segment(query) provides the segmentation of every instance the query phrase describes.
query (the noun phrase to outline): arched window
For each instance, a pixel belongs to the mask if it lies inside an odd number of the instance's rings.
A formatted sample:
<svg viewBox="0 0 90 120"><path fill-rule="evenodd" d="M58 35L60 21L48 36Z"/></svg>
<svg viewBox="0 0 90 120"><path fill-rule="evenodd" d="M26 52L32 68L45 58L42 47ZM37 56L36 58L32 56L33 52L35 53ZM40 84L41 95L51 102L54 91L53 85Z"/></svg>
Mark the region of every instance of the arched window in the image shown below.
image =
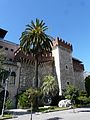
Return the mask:
<svg viewBox="0 0 90 120"><path fill-rule="evenodd" d="M66 70L68 70L68 65L65 66Z"/></svg>
<svg viewBox="0 0 90 120"><path fill-rule="evenodd" d="M69 85L70 84L67 80L67 85Z"/></svg>

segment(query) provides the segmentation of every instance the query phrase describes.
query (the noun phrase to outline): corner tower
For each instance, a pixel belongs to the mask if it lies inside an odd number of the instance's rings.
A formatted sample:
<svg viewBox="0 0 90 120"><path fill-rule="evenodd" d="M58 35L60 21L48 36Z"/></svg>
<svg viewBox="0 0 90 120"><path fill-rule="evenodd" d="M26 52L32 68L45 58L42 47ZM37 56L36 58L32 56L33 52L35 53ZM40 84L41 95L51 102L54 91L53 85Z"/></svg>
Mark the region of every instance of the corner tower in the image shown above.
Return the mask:
<svg viewBox="0 0 90 120"><path fill-rule="evenodd" d="M65 89L67 84L74 84L74 73L73 69L72 56L72 49L73 51L72 46L70 43L68 43L61 39L57 38L55 39L57 40L53 40L53 49L52 53L54 58L55 64L56 75L58 80L59 86L59 95L62 95L63 90Z"/></svg>

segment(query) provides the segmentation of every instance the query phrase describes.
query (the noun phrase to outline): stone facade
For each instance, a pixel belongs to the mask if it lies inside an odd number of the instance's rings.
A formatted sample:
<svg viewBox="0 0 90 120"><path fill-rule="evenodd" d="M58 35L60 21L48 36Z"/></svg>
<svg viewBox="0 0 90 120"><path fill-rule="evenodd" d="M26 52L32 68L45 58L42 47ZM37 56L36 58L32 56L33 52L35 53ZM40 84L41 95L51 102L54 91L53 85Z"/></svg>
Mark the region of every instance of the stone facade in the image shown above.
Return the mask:
<svg viewBox="0 0 90 120"><path fill-rule="evenodd" d="M70 84L74 84L74 73L73 69L72 58L71 51L61 47L60 45L59 49L60 63L60 71L61 75L60 73L61 81L62 90L63 89L65 89L68 81Z"/></svg>
<svg viewBox="0 0 90 120"><path fill-rule="evenodd" d="M34 75L35 73L34 64L30 63L26 64L28 63L21 63L20 76L19 82L20 80L19 84L20 82L19 86L19 90L21 90L21 91L31 87L32 86L34 86L34 80L35 76ZM39 82L38 86L40 87L40 86L42 82L43 77L46 75L52 75L53 73L53 71L52 62L45 62L47 63L40 64L38 70L38 76Z"/></svg>
<svg viewBox="0 0 90 120"><path fill-rule="evenodd" d="M59 87L59 94L62 95L62 91L66 88L67 84L72 84L78 88L79 90L83 90L85 89L84 86L85 86L84 83L84 77L83 75L84 67L81 61L79 61L79 60L72 57L72 45L70 45L70 44L66 42L61 39L57 38L53 43L54 43L54 46L52 51L54 58L55 64L56 74L58 79Z"/></svg>
<svg viewBox="0 0 90 120"><path fill-rule="evenodd" d="M74 81L75 86L77 86L80 90L84 90L85 89L84 80L84 67L81 61L76 60L78 59L73 58L73 68L74 72L75 82Z"/></svg>

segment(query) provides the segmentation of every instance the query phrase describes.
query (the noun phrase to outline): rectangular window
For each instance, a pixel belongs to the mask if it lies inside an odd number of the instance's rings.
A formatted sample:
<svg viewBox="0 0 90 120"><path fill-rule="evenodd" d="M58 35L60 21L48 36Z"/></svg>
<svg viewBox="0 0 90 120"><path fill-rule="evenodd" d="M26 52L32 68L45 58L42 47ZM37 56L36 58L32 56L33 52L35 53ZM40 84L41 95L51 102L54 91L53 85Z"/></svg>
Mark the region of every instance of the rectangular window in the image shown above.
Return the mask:
<svg viewBox="0 0 90 120"><path fill-rule="evenodd" d="M11 49L12 52L15 50Z"/></svg>
<svg viewBox="0 0 90 120"><path fill-rule="evenodd" d="M5 49L6 50L8 50L7 46Z"/></svg>

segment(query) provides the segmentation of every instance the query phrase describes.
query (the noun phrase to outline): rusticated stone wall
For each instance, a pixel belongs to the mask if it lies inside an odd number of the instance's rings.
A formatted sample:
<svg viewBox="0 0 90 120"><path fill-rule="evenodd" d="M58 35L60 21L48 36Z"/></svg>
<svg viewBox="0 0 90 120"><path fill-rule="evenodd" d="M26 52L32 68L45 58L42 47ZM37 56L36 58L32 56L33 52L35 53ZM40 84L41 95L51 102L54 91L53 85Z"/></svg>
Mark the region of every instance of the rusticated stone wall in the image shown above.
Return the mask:
<svg viewBox="0 0 90 120"><path fill-rule="evenodd" d="M35 71L35 67L34 64L30 63L30 64L25 63L21 63L20 78L20 85L19 86L21 87L19 87L21 91L29 88L32 86L34 86ZM43 77L46 75L53 74L51 75L55 74L53 72L53 62L52 61L50 62L46 62L39 65L38 72L38 81L39 87L41 85Z"/></svg>
<svg viewBox="0 0 90 120"><path fill-rule="evenodd" d="M76 87L80 90L85 90L85 84L84 79L83 72L78 71L74 71L75 81L75 83L74 83Z"/></svg>
<svg viewBox="0 0 90 120"><path fill-rule="evenodd" d="M7 90L9 93L9 98L12 99L13 105L14 108L16 104L16 98L18 87L19 82L18 77L18 68L17 64L13 63L8 63L4 65L4 67L6 70L10 70L12 73L12 71L16 73L15 82L16 83L12 83L12 77L13 76L9 75L7 83ZM2 84L5 88L5 83L3 83Z"/></svg>
<svg viewBox="0 0 90 120"><path fill-rule="evenodd" d="M20 81L19 85L19 89L23 90L27 89L32 86L33 81L32 83L34 76L34 68L33 64L31 64L21 63L20 76L19 82Z"/></svg>

